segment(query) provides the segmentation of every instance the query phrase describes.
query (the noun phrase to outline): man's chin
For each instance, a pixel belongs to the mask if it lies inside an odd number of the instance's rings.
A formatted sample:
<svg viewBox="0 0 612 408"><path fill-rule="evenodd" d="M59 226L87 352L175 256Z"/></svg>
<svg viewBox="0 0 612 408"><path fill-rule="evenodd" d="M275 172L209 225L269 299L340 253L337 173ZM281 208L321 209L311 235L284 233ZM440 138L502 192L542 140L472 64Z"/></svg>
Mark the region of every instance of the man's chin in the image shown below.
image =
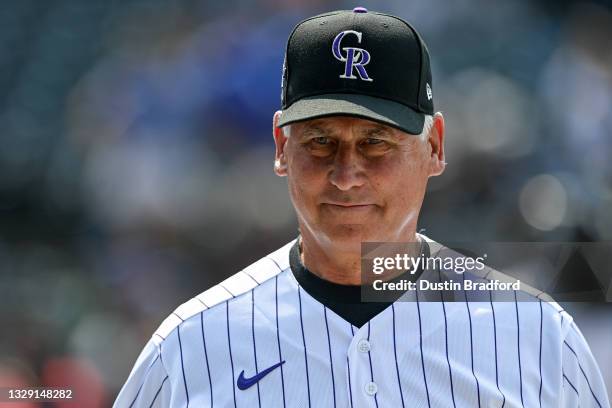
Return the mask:
<svg viewBox="0 0 612 408"><path fill-rule="evenodd" d="M329 229L326 234L331 243L341 251L360 251L362 242L370 242L376 240L376 235L371 226L369 227L362 224L343 224L339 225L336 225Z"/></svg>

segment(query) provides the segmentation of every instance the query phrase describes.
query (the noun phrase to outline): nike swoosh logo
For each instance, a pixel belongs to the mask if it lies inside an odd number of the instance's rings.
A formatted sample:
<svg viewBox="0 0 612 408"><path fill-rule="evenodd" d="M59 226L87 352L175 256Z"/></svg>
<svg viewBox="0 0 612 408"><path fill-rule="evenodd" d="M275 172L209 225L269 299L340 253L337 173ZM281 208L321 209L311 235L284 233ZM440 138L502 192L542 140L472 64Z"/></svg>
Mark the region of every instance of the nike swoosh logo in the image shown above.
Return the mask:
<svg viewBox="0 0 612 408"><path fill-rule="evenodd" d="M240 390L245 390L255 384L272 371L278 367L285 363L285 361L282 361L260 372L249 378L244 378L244 369L239 375L237 381L237 385Z"/></svg>

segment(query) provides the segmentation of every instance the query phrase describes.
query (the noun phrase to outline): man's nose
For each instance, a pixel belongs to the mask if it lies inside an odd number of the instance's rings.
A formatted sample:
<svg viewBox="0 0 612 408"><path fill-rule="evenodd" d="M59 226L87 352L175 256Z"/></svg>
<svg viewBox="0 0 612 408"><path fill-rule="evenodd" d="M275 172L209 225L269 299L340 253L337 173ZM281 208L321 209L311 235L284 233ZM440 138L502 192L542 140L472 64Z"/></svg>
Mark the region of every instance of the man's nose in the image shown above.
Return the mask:
<svg viewBox="0 0 612 408"><path fill-rule="evenodd" d="M363 167L362 158L354 146L349 145L345 145L341 143L338 147L336 152L329 177L330 182L340 190L345 191L355 187L359 187L363 185L365 181L365 172Z"/></svg>

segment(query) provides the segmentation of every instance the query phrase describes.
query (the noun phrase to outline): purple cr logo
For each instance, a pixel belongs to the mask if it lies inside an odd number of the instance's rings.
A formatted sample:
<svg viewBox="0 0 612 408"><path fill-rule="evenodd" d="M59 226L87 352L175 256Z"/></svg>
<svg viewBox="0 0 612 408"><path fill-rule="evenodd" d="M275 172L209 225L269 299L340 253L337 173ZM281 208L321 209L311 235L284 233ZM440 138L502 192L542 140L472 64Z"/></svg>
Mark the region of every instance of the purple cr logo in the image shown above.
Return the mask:
<svg viewBox="0 0 612 408"><path fill-rule="evenodd" d="M339 76L340 78L357 79L357 76L352 74L355 68L360 79L366 81L373 81L373 79L369 77L365 69L365 65L369 63L371 58L369 52L362 48L348 47L340 47L341 42L345 35L352 34L356 36L358 40L358 43L361 43L362 33L352 30L347 30L339 33L334 39L332 47L332 51L335 58L340 61L345 63L344 73ZM346 54L344 56L341 51L342 49Z"/></svg>

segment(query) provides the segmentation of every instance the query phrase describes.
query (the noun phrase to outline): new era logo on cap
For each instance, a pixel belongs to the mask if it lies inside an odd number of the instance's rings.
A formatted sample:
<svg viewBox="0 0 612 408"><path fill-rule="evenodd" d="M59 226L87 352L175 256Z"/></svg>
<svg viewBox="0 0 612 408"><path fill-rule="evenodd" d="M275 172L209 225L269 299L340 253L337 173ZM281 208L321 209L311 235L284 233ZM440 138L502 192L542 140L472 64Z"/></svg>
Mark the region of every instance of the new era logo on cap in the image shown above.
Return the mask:
<svg viewBox="0 0 612 408"><path fill-rule="evenodd" d="M357 8L351 11L338 11L324 14L307 19L297 25L288 39L283 70L283 79L281 96L282 110L278 125L282 126L298 121L333 115L348 115L361 117L394 126L408 133L421 134L425 114L433 115L433 103L432 82L428 50L416 30L405 21L397 17Z"/></svg>

